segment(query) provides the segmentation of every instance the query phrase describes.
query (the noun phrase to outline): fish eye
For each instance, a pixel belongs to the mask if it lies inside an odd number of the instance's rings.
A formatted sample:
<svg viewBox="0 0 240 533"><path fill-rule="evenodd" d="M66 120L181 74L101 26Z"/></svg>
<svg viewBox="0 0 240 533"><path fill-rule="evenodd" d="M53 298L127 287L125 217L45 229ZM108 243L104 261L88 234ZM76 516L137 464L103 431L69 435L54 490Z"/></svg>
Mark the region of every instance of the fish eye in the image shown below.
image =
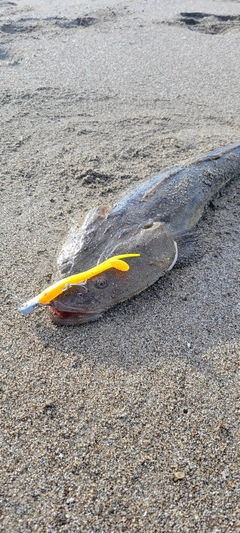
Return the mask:
<svg viewBox="0 0 240 533"><path fill-rule="evenodd" d="M102 277L98 277L100 278L96 279L95 283L94 283L96 288L103 289L107 287L108 286L108 282L106 278Z"/></svg>
<svg viewBox="0 0 240 533"><path fill-rule="evenodd" d="M77 293L77 295L76 295L78 300L84 299L83 298L83 297L85 293Z"/></svg>
<svg viewBox="0 0 240 533"><path fill-rule="evenodd" d="M152 227L153 225L153 220L149 220L143 227L143 229L148 229Z"/></svg>

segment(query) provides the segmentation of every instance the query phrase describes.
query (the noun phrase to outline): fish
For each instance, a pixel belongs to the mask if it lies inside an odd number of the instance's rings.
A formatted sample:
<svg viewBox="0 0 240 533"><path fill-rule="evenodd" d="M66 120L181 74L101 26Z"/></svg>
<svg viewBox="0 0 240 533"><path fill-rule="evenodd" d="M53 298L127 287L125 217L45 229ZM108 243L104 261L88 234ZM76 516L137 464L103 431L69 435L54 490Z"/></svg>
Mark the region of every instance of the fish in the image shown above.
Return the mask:
<svg viewBox="0 0 240 533"><path fill-rule="evenodd" d="M112 207L99 206L89 212L81 226L76 225L71 230L58 256L55 278L60 279L88 269L112 256L124 254L140 254L139 258L131 257L125 259L130 267L128 271L122 271L112 268L93 276L82 285L72 286L50 302L48 307L51 320L57 325L76 325L98 319L110 308L140 293L173 268L179 257L186 252L193 233L206 208L217 194L229 181L240 177L240 142L201 155L186 166L176 166L151 177L125 192Z"/></svg>

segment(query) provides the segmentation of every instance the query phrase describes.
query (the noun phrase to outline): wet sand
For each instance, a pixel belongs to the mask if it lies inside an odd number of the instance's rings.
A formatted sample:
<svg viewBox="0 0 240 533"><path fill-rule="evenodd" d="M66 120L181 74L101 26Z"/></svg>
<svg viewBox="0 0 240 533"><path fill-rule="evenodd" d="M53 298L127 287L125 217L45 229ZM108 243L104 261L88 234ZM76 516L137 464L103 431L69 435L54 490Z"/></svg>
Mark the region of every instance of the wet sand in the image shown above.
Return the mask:
<svg viewBox="0 0 240 533"><path fill-rule="evenodd" d="M96 322L76 327L57 327L50 323L47 313L42 310L25 320L17 311L19 304L36 295L52 278L59 249L73 223L98 204L110 204L129 186L168 167L181 164L202 153L240 140L239 102L240 74L240 4L236 1L217 2L170 1L166 4L152 0L126 3L101 1L81 2L53 2L16 0L12 2L0 2L1 174L0 260L3 283L1 288L2 418L1 531L5 533L120 532L182 532L226 533L239 531L239 317L239 181L230 184L207 211L198 227L194 255L188 263L178 265L164 278L137 297L112 309Z"/></svg>

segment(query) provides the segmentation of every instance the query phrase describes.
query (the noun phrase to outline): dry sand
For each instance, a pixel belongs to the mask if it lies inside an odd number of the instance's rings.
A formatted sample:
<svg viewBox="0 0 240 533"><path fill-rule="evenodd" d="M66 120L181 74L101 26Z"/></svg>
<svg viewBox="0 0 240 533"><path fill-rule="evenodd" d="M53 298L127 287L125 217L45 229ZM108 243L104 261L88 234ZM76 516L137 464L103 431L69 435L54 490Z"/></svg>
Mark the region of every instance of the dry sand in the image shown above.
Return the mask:
<svg viewBox="0 0 240 533"><path fill-rule="evenodd" d="M97 204L110 203L131 184L191 157L240 139L239 99L240 81L240 5L238 1L127 1L15 1L0 2L1 172L0 184L1 196L1 261L2 421L1 533L43 533L187 532L222 533L239 532L239 465L238 461L239 389L239 190L239 182L232 183L206 214L199 226L195 255L188 264L176 266L170 274L139 296L111 310L100 321L78 327L59 328L51 324L44 310L25 320L17 311L18 305L38 293L51 279L58 249L72 223Z"/></svg>

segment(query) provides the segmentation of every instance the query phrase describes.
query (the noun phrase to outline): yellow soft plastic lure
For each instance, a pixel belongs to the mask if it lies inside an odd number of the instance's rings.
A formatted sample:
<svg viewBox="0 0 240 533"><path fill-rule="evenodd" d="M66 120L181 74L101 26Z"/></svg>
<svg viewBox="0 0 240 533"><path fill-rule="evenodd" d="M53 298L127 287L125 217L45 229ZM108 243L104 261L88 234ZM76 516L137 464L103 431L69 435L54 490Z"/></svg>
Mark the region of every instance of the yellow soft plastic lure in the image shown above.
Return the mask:
<svg viewBox="0 0 240 533"><path fill-rule="evenodd" d="M96 275L101 273L109 269L114 268L123 271L128 271L130 267L126 262L122 260L123 258L134 257L139 257L141 254L136 253L134 254L125 254L111 257L98 265L86 271L66 277L45 289L37 296L30 300L25 303L19 310L24 316L30 315L32 313L38 308L42 306L47 305L64 291L70 288L71 286L80 284L85 282Z"/></svg>

